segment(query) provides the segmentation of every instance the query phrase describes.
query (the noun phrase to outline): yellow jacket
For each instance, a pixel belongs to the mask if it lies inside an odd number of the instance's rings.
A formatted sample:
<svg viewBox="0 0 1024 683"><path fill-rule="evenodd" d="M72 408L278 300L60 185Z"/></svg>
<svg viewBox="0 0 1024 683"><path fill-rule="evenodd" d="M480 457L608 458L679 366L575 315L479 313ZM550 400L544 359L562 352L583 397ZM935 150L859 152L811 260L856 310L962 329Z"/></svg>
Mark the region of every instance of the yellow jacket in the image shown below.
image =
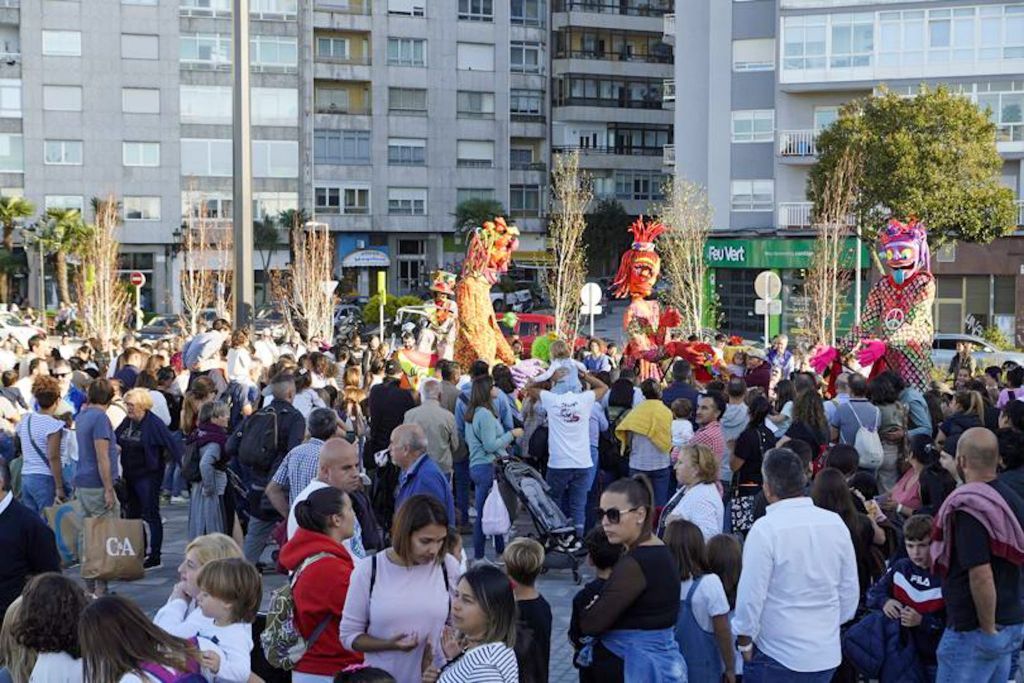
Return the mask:
<svg viewBox="0 0 1024 683"><path fill-rule="evenodd" d="M671 427L673 415L660 399L647 399L629 411L616 427L615 433L621 443L627 443L627 432L633 432L645 436L663 452L669 452L672 447Z"/></svg>

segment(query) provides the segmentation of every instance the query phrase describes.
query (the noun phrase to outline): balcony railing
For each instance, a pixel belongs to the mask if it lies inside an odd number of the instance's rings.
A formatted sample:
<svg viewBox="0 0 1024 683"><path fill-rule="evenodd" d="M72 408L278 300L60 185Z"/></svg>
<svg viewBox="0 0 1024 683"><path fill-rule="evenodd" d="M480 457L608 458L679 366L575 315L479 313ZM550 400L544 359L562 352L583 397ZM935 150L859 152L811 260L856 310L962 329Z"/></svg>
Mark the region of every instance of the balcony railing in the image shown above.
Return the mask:
<svg viewBox="0 0 1024 683"><path fill-rule="evenodd" d="M663 108L663 95L653 88L648 97L642 100L622 98L597 98L568 96L555 99L555 106L573 106L602 107L624 109L646 109L657 110Z"/></svg>
<svg viewBox="0 0 1024 683"><path fill-rule="evenodd" d="M778 228L788 228L792 229L809 228L813 227L812 214L813 206L811 202L784 202L777 205ZM855 223L854 215L847 216L847 225L853 227Z"/></svg>
<svg viewBox="0 0 1024 683"><path fill-rule="evenodd" d="M527 171L537 171L544 172L548 169L546 163L542 162L518 162L514 161L510 163L510 170Z"/></svg>
<svg viewBox="0 0 1024 683"><path fill-rule="evenodd" d="M326 55L318 52L315 58L317 62L342 65L367 66L371 64L371 55L348 56L346 57L340 56Z"/></svg>
<svg viewBox="0 0 1024 683"><path fill-rule="evenodd" d="M626 62L663 64L672 64L674 60L672 51L658 53L654 52L642 53L607 50L571 50L561 49L555 51L553 57L557 59L581 59Z"/></svg>
<svg viewBox="0 0 1024 683"><path fill-rule="evenodd" d="M675 151L674 144L671 145L665 145L663 148L663 165L668 166L675 166Z"/></svg>
<svg viewBox="0 0 1024 683"><path fill-rule="evenodd" d="M368 115L372 112L369 106L357 107L351 106L343 107L333 104L320 104L315 107L316 113L321 114L348 115Z"/></svg>
<svg viewBox="0 0 1024 683"><path fill-rule="evenodd" d="M778 132L778 155L784 157L813 157L817 155L816 142L818 131L810 129L802 130L784 130Z"/></svg>
<svg viewBox="0 0 1024 683"><path fill-rule="evenodd" d="M1024 227L1024 200L1016 200L1017 210L1017 223L1018 227Z"/></svg>
<svg viewBox="0 0 1024 683"><path fill-rule="evenodd" d="M581 155L601 155L605 154L612 155L637 156L662 156L664 153L664 146L592 146L564 145L562 146L552 146L552 153L562 153L574 151L578 151Z"/></svg>
<svg viewBox="0 0 1024 683"><path fill-rule="evenodd" d="M662 98L664 103L675 102L675 86L674 79L665 79L662 90Z"/></svg>
<svg viewBox="0 0 1024 683"><path fill-rule="evenodd" d="M671 10L672 5L671 0L642 0L630 2L622 2L618 0L554 0L553 5L553 11L558 12L572 11L633 16L661 17Z"/></svg>
<svg viewBox="0 0 1024 683"><path fill-rule="evenodd" d="M314 0L314 9L320 11L327 11L341 14L360 15L371 15L372 0Z"/></svg>

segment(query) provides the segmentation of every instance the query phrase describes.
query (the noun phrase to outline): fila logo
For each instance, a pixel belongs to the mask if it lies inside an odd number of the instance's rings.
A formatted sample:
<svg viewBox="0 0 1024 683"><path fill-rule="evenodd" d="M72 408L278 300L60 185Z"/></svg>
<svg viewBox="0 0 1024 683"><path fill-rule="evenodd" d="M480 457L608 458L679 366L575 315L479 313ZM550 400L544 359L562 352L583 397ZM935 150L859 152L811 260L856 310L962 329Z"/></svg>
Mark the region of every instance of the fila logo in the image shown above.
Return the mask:
<svg viewBox="0 0 1024 683"><path fill-rule="evenodd" d="M117 537L109 537L106 541L106 551L109 556L137 556L130 539L126 538L122 539Z"/></svg>

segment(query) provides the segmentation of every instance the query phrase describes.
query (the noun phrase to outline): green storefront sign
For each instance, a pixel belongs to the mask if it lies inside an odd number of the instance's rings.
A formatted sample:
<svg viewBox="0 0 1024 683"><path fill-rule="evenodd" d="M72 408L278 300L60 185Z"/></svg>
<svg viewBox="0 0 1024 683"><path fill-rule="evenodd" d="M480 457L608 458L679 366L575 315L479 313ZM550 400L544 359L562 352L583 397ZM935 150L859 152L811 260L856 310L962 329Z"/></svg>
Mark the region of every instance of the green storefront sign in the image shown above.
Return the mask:
<svg viewBox="0 0 1024 683"><path fill-rule="evenodd" d="M719 268L795 269L808 268L811 264L815 240L806 238L786 238L764 239L724 238L722 239L709 239L705 246L705 259L708 267ZM855 238L848 238L843 260L846 267L851 268L855 267ZM866 245L862 245L862 267L870 267L870 255Z"/></svg>

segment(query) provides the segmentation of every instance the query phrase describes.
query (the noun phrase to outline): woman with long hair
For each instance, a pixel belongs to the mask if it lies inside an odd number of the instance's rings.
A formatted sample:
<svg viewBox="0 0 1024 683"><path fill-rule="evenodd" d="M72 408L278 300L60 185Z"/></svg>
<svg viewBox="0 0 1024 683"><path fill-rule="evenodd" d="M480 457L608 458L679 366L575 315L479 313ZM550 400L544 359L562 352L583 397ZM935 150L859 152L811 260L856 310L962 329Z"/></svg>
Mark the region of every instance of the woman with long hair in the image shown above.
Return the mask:
<svg viewBox="0 0 1024 683"><path fill-rule="evenodd" d="M879 410L878 434L882 443L884 458L876 473L876 477L880 491L887 492L892 489L900 475L897 468L898 462L903 454L903 445L906 437L908 416L907 408L899 399L899 392L887 376L883 374L870 380L868 384L868 398Z"/></svg>
<svg viewBox="0 0 1024 683"><path fill-rule="evenodd" d="M785 434L779 441L780 446L793 439L804 441L810 445L813 457L817 458L828 444L829 436L828 424L821 397L814 391L809 390L798 393L794 401L792 422Z"/></svg>
<svg viewBox="0 0 1024 683"><path fill-rule="evenodd" d="M763 482L761 467L764 454L775 446L776 440L772 431L765 425L765 420L771 410L771 404L765 396L755 395L748 402L749 419L746 427L736 440L730 460L730 466L732 471L730 505L730 520L733 533L745 534L754 523L754 499L762 489Z"/></svg>
<svg viewBox="0 0 1024 683"><path fill-rule="evenodd" d="M950 405L950 411L941 425L935 440L937 447L955 455L956 442L965 431L974 427L980 427L984 425L984 402L980 393L972 391L957 391Z"/></svg>
<svg viewBox="0 0 1024 683"><path fill-rule="evenodd" d="M37 652L20 644L13 634L20 619L22 599L20 595L9 606L3 618L0 628L0 683L28 683L36 662Z"/></svg>
<svg viewBox="0 0 1024 683"><path fill-rule="evenodd" d="M198 673L200 666L200 652L190 641L169 634L152 623L135 603L123 596L112 595L97 599L84 609L79 620L78 634L83 660L83 679L91 683L158 683L179 673Z"/></svg>
<svg viewBox="0 0 1024 683"><path fill-rule="evenodd" d="M774 387L775 398L772 412L768 417L768 425L777 439L786 433L792 421L794 404L796 397L796 387L792 380L782 379Z"/></svg>
<svg viewBox="0 0 1024 683"><path fill-rule="evenodd" d="M87 603L85 594L79 585L70 579L56 573L43 573L32 578L23 591L20 615L13 630L14 638L21 647L37 653L30 680L42 683L68 683L82 680L78 625L81 614Z"/></svg>
<svg viewBox="0 0 1024 683"><path fill-rule="evenodd" d="M832 468L825 468L818 473L814 480L811 491L811 498L816 506L836 513L841 517L849 530L855 551L862 600L867 589L880 575L884 568L884 558L880 558L872 552L872 546L885 544L885 534L869 516L858 512L855 506L853 497L846 479L839 470Z"/></svg>

